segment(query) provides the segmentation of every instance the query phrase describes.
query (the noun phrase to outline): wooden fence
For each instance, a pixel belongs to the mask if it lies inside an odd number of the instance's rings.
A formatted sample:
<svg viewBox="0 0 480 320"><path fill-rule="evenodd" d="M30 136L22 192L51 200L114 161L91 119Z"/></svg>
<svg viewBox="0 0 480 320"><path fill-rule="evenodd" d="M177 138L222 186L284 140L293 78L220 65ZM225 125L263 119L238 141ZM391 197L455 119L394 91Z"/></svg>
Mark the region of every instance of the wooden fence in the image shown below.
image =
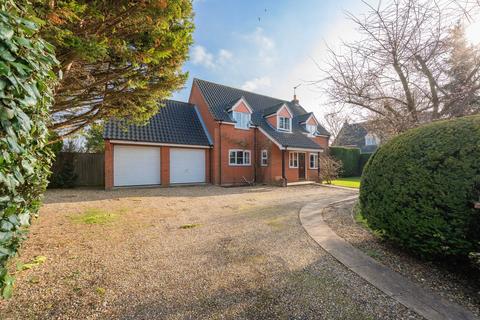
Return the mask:
<svg viewBox="0 0 480 320"><path fill-rule="evenodd" d="M62 169L66 161L73 161L74 171L78 177L75 184L77 186L104 186L104 153L86 153L64 152L60 152L57 156L55 161L51 169L52 174L58 174Z"/></svg>

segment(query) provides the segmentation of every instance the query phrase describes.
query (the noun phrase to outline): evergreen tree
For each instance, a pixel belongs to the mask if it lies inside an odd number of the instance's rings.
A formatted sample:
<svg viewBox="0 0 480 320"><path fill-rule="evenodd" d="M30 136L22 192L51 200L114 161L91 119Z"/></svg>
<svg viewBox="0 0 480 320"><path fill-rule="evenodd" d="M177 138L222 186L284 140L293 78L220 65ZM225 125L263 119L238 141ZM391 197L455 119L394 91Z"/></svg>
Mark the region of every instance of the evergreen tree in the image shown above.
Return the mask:
<svg viewBox="0 0 480 320"><path fill-rule="evenodd" d="M459 22L451 31L450 37L448 38L447 47L450 53L448 58L445 63L446 73L450 78L444 88L450 100L445 103L446 112L445 114L451 117L455 117L478 113L480 112L480 56L478 47L469 44L466 38L464 26Z"/></svg>

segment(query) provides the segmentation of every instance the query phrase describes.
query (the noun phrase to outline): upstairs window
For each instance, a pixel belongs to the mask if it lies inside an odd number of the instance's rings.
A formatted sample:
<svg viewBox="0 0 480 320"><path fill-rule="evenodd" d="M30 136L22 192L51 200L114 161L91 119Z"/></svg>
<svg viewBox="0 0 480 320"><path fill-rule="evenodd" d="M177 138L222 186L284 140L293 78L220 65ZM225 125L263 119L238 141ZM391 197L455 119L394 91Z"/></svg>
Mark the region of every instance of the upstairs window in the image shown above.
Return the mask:
<svg viewBox="0 0 480 320"><path fill-rule="evenodd" d="M249 113L241 112L237 112L233 111L232 113L233 119L236 123L235 124L235 128L245 129L249 129L251 119L251 115Z"/></svg>
<svg viewBox="0 0 480 320"><path fill-rule="evenodd" d="M280 116L278 118L278 129L280 130L287 131L291 131L291 118Z"/></svg>
<svg viewBox="0 0 480 320"><path fill-rule="evenodd" d="M307 131L311 134L312 134L312 135L316 133L317 129L317 127L318 126L314 125L307 124L306 127Z"/></svg>
<svg viewBox="0 0 480 320"><path fill-rule="evenodd" d="M247 166L251 164L251 152L248 150L229 150L229 165L232 166Z"/></svg>
<svg viewBox="0 0 480 320"><path fill-rule="evenodd" d="M370 146L374 145L374 146L379 144L379 141L378 137L374 134L368 133L365 137L365 144L366 146Z"/></svg>
<svg viewBox="0 0 480 320"><path fill-rule="evenodd" d="M261 153L261 166L267 166L268 164L268 151L266 150L262 150Z"/></svg>

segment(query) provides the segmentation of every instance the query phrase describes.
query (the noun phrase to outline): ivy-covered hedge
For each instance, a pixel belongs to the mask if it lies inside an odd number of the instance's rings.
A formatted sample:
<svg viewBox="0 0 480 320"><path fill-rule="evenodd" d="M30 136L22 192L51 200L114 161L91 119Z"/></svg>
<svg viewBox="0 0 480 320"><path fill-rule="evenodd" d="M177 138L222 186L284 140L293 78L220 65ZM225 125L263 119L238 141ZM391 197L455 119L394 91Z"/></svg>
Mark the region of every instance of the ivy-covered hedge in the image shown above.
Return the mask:
<svg viewBox="0 0 480 320"><path fill-rule="evenodd" d="M342 177L346 177L359 176L360 148L336 147L331 146L329 150L331 155L334 159L339 161L342 163L342 167L340 175Z"/></svg>
<svg viewBox="0 0 480 320"><path fill-rule="evenodd" d="M1 129L0 134L0 290L3 297L7 298L11 296L14 279L8 274L6 266L8 259L16 255L18 248L26 233L26 229L39 207L42 194L46 186L52 154L46 147L48 135L46 124L49 117L48 111L53 99L50 87L55 77L50 68L57 63L52 47L37 36L38 26L31 21L21 17L23 13L12 1L2 0L0 4L0 120Z"/></svg>
<svg viewBox="0 0 480 320"><path fill-rule="evenodd" d="M438 122L414 129L394 138L379 148L367 164L363 173L360 191L360 208L370 227L379 231L386 237L402 247L409 249L424 257L437 258L453 257L458 258L473 256L480 251L480 209L474 209L473 201L479 201L480 193L480 115L452 120Z"/></svg>

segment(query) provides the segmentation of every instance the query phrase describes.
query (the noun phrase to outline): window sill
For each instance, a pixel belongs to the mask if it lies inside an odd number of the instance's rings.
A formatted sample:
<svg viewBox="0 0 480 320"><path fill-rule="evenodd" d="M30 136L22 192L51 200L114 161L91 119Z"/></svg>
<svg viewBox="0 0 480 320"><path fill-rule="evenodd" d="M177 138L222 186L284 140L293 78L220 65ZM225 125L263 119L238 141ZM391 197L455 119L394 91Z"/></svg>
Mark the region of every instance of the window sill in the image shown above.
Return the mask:
<svg viewBox="0 0 480 320"><path fill-rule="evenodd" d="M251 129L249 128L235 127L233 128L246 131L249 131Z"/></svg>
<svg viewBox="0 0 480 320"><path fill-rule="evenodd" d="M251 166L251 164L229 164L229 166L232 166L245 167Z"/></svg>

